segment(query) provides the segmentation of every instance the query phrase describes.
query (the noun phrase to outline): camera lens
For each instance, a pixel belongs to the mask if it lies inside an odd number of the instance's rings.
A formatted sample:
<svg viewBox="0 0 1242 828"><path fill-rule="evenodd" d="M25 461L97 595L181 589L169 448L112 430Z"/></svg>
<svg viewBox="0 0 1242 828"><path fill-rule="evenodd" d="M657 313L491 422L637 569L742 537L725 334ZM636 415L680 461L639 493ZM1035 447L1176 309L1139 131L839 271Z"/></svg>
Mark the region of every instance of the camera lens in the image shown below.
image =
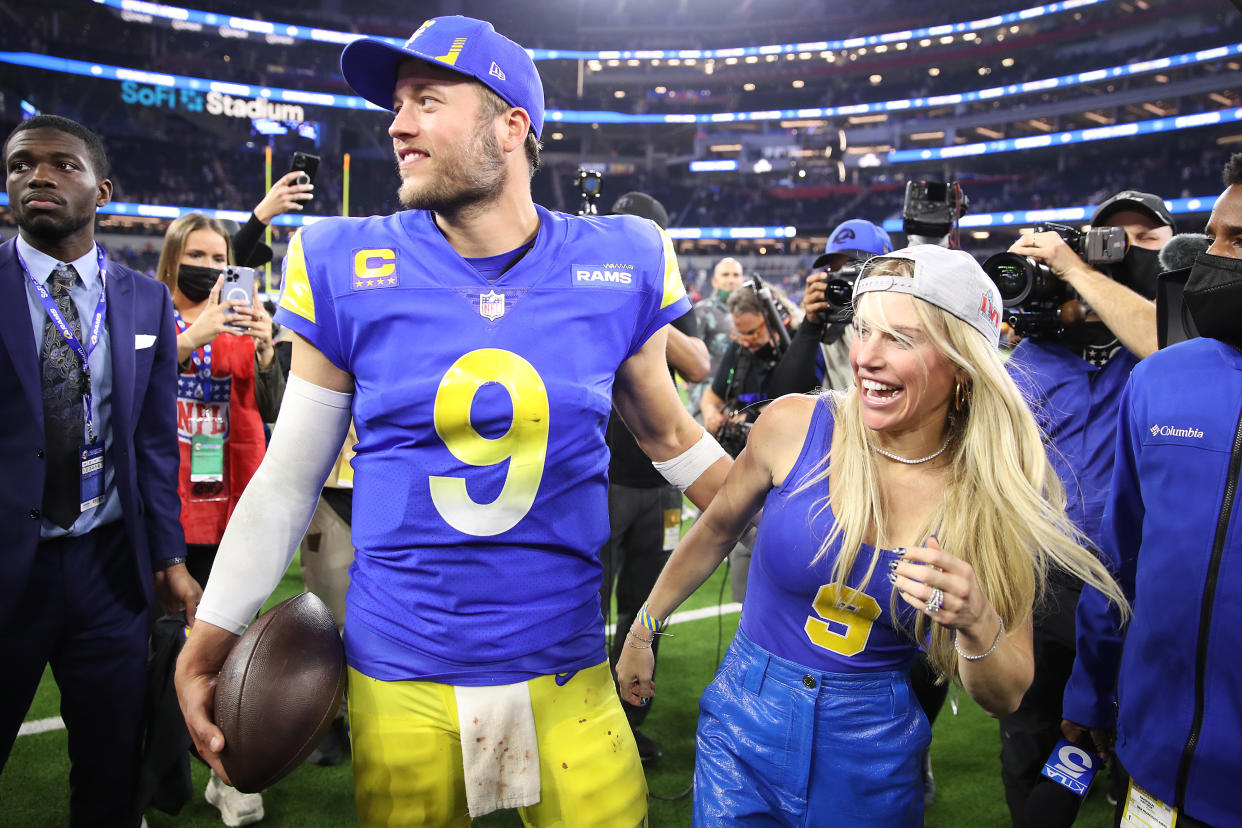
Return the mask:
<svg viewBox="0 0 1242 828"><path fill-rule="evenodd" d="M1015 306L1031 296L1034 285L1036 264L1033 259L1008 252L1001 252L990 257L983 263L983 269L996 285L1000 293L1003 306L1007 308Z"/></svg>
<svg viewBox="0 0 1242 828"><path fill-rule="evenodd" d="M827 281L825 288L826 298L830 306L834 308L842 308L849 307L852 299L854 279L848 278L832 278Z"/></svg>

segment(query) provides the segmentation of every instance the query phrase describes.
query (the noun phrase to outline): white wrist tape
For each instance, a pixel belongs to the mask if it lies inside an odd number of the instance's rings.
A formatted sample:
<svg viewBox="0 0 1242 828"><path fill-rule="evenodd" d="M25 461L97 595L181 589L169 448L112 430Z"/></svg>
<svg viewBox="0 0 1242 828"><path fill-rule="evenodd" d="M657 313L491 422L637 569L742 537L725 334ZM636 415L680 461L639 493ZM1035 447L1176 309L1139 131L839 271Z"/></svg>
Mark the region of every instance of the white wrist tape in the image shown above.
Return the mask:
<svg viewBox="0 0 1242 828"><path fill-rule="evenodd" d="M693 446L674 458L664 461L653 461L654 468L672 485L683 491L691 485L711 466L721 458L728 455L705 429L702 436Z"/></svg>
<svg viewBox="0 0 1242 828"><path fill-rule="evenodd" d="M234 633L241 633L281 580L313 516L321 491L345 440L351 417L352 395L331 391L290 374L270 444L262 462L239 501L221 541L196 617Z"/></svg>

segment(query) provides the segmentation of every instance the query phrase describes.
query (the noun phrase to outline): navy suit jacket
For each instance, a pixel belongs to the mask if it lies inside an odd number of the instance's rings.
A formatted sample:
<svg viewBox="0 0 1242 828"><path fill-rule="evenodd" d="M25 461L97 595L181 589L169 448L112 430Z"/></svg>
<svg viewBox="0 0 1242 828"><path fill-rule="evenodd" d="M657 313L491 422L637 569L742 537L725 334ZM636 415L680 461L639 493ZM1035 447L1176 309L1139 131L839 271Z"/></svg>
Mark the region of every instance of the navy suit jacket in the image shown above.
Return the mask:
<svg viewBox="0 0 1242 828"><path fill-rule="evenodd" d="M106 322L110 335L112 376L111 442L106 460L113 463L125 530L133 553L133 574L151 603L153 563L186 554L177 483L180 462L176 418L177 346L170 293L162 283L108 260ZM26 277L17 259L14 239L0 244L0 524L5 541L0 544L0 623L6 623L21 591L25 589L39 543L41 520L40 513L46 470L39 356L28 307ZM136 348L141 335L155 335L154 345Z"/></svg>

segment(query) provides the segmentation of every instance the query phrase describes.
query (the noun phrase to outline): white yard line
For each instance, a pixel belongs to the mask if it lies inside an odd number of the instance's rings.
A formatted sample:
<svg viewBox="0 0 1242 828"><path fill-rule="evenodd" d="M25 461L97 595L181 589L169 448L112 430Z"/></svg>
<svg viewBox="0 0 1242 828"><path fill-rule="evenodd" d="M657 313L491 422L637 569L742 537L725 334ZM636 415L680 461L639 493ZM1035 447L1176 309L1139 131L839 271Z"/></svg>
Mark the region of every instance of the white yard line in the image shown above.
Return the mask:
<svg viewBox="0 0 1242 828"><path fill-rule="evenodd" d="M18 736L22 736L33 735L63 729L65 726L63 719L59 716L27 721L20 726Z"/></svg>
<svg viewBox="0 0 1242 828"><path fill-rule="evenodd" d="M674 613L669 620L670 624L700 620L707 618L732 614L740 612L742 605L738 603L728 603L726 604L706 607ZM614 632L615 624L608 624L605 629L606 634L611 636Z"/></svg>

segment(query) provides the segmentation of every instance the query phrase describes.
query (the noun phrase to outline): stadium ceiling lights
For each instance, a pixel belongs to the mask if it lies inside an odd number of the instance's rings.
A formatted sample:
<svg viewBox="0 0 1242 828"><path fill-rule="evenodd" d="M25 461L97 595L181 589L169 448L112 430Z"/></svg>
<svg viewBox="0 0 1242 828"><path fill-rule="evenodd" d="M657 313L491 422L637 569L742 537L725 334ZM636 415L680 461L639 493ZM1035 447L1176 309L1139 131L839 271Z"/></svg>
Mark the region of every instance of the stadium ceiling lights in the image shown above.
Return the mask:
<svg viewBox="0 0 1242 828"><path fill-rule="evenodd" d="M1011 31L1018 31L1012 24L1116 0L1063 0L1013 12L975 20L841 40L714 49L646 50L609 50L599 51L528 49L534 60L574 59L580 60L675 59L731 58L859 48L912 41L950 38L954 35L1011 24ZM284 43L292 39L344 45L362 37L371 37L400 46L405 42L401 39L310 27L213 13L139 0L92 0L97 4L116 9L129 21L151 23L158 17L181 27L211 27L223 36L244 37L252 34Z"/></svg>
<svg viewBox="0 0 1242 828"><path fill-rule="evenodd" d="M857 116L873 113L900 112L986 100L1074 86L1219 60L1242 54L1242 43L1228 45L1126 65L960 93L832 107L722 113L672 114L632 114L608 111L548 110L545 117L548 122L606 124L664 123L669 124L746 122ZM234 83L92 63L25 52L0 52L0 63L4 63L118 81L181 89L200 94L218 94L347 109L380 109L358 97ZM946 147L947 158L961 147Z"/></svg>

